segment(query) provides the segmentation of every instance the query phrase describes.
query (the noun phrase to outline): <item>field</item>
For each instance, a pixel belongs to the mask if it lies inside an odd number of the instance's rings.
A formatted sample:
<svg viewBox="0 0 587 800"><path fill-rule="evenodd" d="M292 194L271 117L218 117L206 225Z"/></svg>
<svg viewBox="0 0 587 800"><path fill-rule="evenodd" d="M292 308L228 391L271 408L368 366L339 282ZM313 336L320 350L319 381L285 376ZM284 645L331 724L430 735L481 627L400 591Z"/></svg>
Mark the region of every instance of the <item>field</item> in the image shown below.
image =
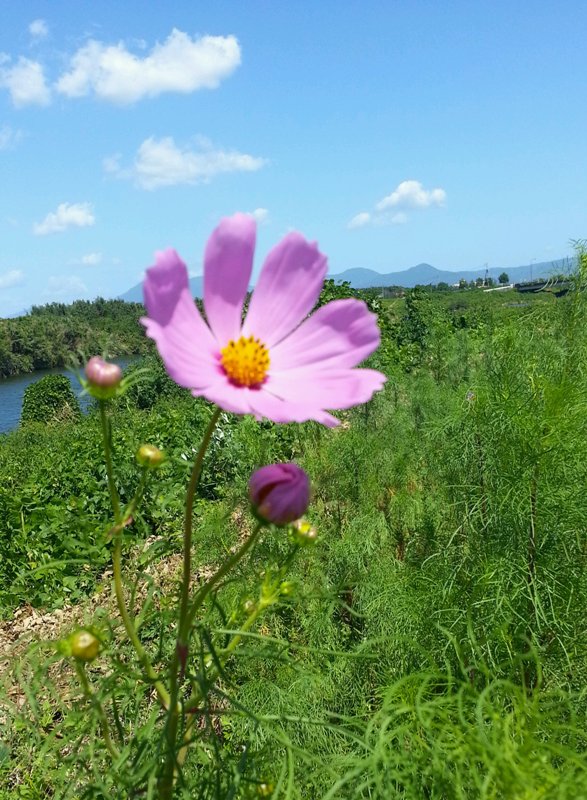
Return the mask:
<svg viewBox="0 0 587 800"><path fill-rule="evenodd" d="M339 414L341 427L330 431L314 423L277 425L222 413L206 457L194 516L193 579L203 582L240 547L255 525L246 500L250 472L268 462L295 461L309 473L314 491L307 517L318 534L314 546L296 547L283 529L270 528L228 579L219 581L200 607L190 679L201 695L186 727L197 731L196 743L181 763L174 796L208 798L337 798L467 800L587 798L587 294L587 258L579 252L575 279L567 295L410 290L403 299L382 300L368 292L362 294L379 317L383 343L368 364L387 373L386 387L369 404ZM155 797L165 742L160 705L124 633L110 586L113 542L108 476L102 451L100 415L97 410L81 418L28 423L0 440L0 660L0 799ZM121 536L126 600L157 675L165 675L173 655L185 491L196 450L213 410L173 384L152 352L135 369L137 382L112 403L112 452L120 501L130 503L141 476L134 454L147 441L166 454L164 465L148 474L141 502ZM81 668L55 646L78 625L91 626L102 642L101 656ZM258 615L258 599L276 579L280 588ZM347 291L327 283L322 303ZM112 747L104 738L105 717Z"/></svg>

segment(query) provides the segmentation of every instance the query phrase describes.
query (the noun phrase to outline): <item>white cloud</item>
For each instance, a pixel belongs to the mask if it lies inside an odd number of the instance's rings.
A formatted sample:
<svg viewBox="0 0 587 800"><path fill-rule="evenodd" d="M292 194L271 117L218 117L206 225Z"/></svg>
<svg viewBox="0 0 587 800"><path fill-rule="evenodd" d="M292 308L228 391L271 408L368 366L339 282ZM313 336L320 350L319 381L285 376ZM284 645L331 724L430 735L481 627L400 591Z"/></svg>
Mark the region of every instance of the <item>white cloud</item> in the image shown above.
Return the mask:
<svg viewBox="0 0 587 800"><path fill-rule="evenodd" d="M371 214L368 212L360 212L353 217L349 222L347 227L350 229L354 229L362 227L369 224L371 220Z"/></svg>
<svg viewBox="0 0 587 800"><path fill-rule="evenodd" d="M45 298L52 299L57 299L66 297L71 298L78 298L83 294L87 293L88 289L81 279L78 276L73 275L69 276L51 276L48 280L47 288L43 294Z"/></svg>
<svg viewBox="0 0 587 800"><path fill-rule="evenodd" d="M23 283L24 279L24 273L20 270L11 270L0 275L0 289L6 289Z"/></svg>
<svg viewBox="0 0 587 800"><path fill-rule="evenodd" d="M45 106L49 104L51 99L51 93L46 83L43 68L40 63L21 56L16 64L12 66L0 66L0 86L9 91L14 106L21 107L28 105L40 105ZM10 59L5 56L0 60L1 64L6 64Z"/></svg>
<svg viewBox="0 0 587 800"><path fill-rule="evenodd" d="M385 197L377 203L376 208L379 212L392 208L427 208L433 206L443 206L446 199L446 193L444 189L440 188L435 188L427 191L420 182L415 180L407 180L400 183L393 192Z"/></svg>
<svg viewBox="0 0 587 800"><path fill-rule="evenodd" d="M22 139L22 131L12 129L9 125L0 126L0 151L11 149Z"/></svg>
<svg viewBox="0 0 587 800"><path fill-rule="evenodd" d="M267 163L265 159L233 151L227 151L215 148L208 143L200 142L198 149L179 148L171 136L158 139L150 137L140 145L133 166L129 169L121 169L119 157L115 156L104 160L104 169L120 178L132 178L140 188L151 190L166 186L205 183L220 173L250 171L256 171Z"/></svg>
<svg viewBox="0 0 587 800"><path fill-rule="evenodd" d="M48 213L43 221L34 225L33 230L34 234L38 236L65 231L68 227L82 227L93 226L95 223L95 217L90 203L79 203L75 204L63 203L58 206L57 211Z"/></svg>
<svg viewBox="0 0 587 800"><path fill-rule="evenodd" d="M192 39L189 35L174 28L163 44L157 43L146 56L141 57L129 52L125 44L107 45L99 41L91 40L74 54L70 62L70 69L59 78L56 87L59 92L69 97L80 97L93 93L101 99L121 105L133 103L145 97L153 97L165 92L190 93L203 88L214 89L240 65L241 53L238 41L234 36L207 36Z"/></svg>
<svg viewBox="0 0 587 800"><path fill-rule="evenodd" d="M38 41L47 37L48 33L48 27L46 21L42 19L36 19L30 23L28 30L33 40Z"/></svg>
<svg viewBox="0 0 587 800"><path fill-rule="evenodd" d="M260 226L261 225L268 221L269 214L268 209L264 208L257 208L250 214Z"/></svg>
<svg viewBox="0 0 587 800"><path fill-rule="evenodd" d="M80 263L85 266L95 266L101 263L103 259L102 253L98 252L93 252L83 255L80 260Z"/></svg>
<svg viewBox="0 0 587 800"><path fill-rule="evenodd" d="M401 225L407 223L409 218L403 209L423 209L443 206L446 200L446 191L440 187L428 190L424 188L421 182L413 180L407 180L400 183L393 192L385 197L376 204L374 213L364 211L357 214L347 224L348 229L355 229L370 225L374 226Z"/></svg>

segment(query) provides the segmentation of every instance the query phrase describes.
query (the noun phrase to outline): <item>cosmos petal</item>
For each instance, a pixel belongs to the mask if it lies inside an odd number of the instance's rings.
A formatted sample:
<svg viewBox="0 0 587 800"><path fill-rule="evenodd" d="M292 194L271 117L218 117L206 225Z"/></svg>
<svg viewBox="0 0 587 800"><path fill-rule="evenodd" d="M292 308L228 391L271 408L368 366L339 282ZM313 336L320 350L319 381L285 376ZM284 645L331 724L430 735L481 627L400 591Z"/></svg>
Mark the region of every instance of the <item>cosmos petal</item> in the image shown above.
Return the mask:
<svg viewBox="0 0 587 800"><path fill-rule="evenodd" d="M375 314L371 313L364 302L354 299L333 300L320 308L300 325L295 331L271 350L271 372L278 372L302 366L317 365L322 369L355 367L376 349L380 342L380 334Z"/></svg>
<svg viewBox="0 0 587 800"><path fill-rule="evenodd" d="M252 216L238 213L228 218L223 219L211 235L206 246L204 258L204 304L207 320L220 348L225 347L229 340L239 338L241 326L243 305L251 276L256 236L256 223Z"/></svg>
<svg viewBox="0 0 587 800"><path fill-rule="evenodd" d="M243 335L257 337L269 348L273 347L298 326L313 308L319 296L327 269L327 258L320 253L316 244L307 242L299 233L290 233L275 247L269 253L253 293L243 329Z"/></svg>

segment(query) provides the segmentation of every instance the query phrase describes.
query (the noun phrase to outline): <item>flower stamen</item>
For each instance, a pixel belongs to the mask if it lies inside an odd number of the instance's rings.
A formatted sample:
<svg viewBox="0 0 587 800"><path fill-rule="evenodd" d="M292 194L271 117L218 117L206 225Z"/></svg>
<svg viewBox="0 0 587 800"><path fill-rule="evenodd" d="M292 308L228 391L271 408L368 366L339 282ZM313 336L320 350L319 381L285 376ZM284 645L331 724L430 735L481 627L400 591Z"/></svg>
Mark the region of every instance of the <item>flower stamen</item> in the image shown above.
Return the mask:
<svg viewBox="0 0 587 800"><path fill-rule="evenodd" d="M269 353L265 345L252 335L246 338L242 336L236 341L231 339L227 346L221 350L221 363L228 377L236 384L242 386L255 386L261 384L264 380L270 365Z"/></svg>

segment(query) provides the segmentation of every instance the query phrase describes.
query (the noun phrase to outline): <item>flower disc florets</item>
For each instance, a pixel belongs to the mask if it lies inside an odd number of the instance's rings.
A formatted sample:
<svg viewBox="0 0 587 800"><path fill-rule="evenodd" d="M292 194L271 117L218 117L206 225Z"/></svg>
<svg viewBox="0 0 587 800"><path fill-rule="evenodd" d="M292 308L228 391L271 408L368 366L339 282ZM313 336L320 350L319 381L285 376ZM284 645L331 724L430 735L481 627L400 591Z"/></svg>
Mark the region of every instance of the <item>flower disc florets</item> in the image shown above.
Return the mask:
<svg viewBox="0 0 587 800"><path fill-rule="evenodd" d="M238 386L259 386L264 380L270 365L269 353L265 345L251 335L248 339L242 336L238 341L230 340L227 346L221 350L221 364L228 377Z"/></svg>

